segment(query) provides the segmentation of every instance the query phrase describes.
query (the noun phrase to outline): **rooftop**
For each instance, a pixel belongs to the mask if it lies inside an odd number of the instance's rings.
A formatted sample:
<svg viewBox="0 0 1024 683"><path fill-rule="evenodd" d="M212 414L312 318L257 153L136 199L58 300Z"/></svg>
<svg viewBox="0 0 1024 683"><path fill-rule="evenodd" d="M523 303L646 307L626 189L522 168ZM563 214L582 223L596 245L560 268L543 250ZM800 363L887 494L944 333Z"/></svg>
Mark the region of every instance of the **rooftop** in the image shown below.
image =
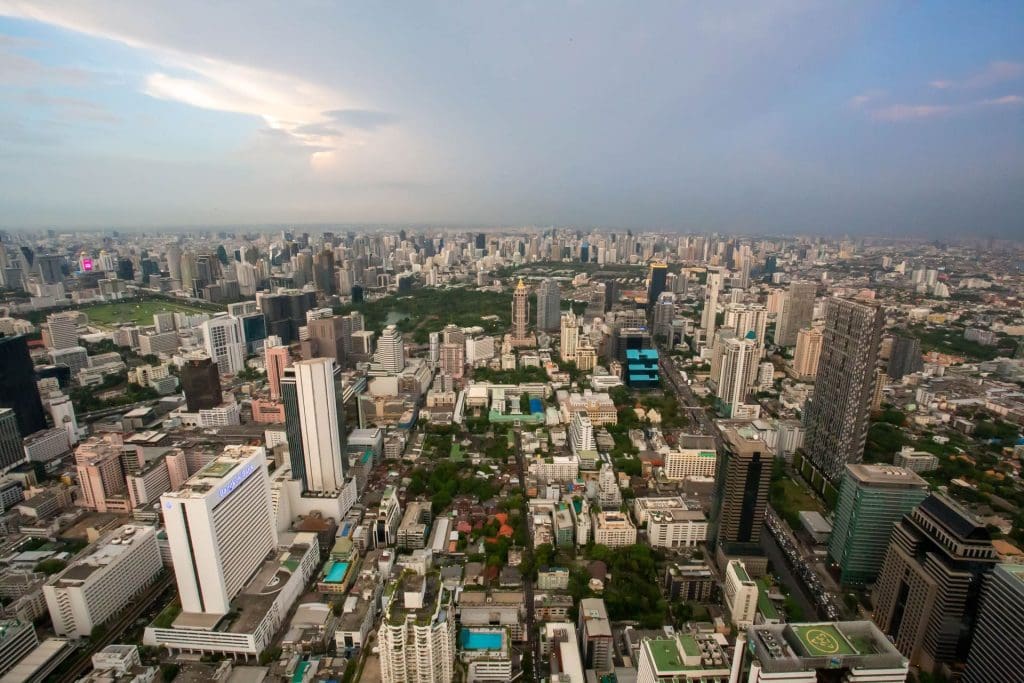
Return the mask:
<svg viewBox="0 0 1024 683"><path fill-rule="evenodd" d="M750 648L762 668L768 673L848 668L873 669L905 668L908 662L881 631L871 621L849 621L796 624L783 624L754 626L748 632Z"/></svg>
<svg viewBox="0 0 1024 683"><path fill-rule="evenodd" d="M927 482L916 473L908 469L887 464L849 464L846 471L860 483L879 486L906 488L927 488Z"/></svg>
<svg viewBox="0 0 1024 683"><path fill-rule="evenodd" d="M111 563L119 557L129 552L133 545L140 540L154 534L153 528L129 525L123 525L97 543L93 545L89 553L78 558L52 580L53 584L59 587L66 587L77 586L88 579L92 574Z"/></svg>

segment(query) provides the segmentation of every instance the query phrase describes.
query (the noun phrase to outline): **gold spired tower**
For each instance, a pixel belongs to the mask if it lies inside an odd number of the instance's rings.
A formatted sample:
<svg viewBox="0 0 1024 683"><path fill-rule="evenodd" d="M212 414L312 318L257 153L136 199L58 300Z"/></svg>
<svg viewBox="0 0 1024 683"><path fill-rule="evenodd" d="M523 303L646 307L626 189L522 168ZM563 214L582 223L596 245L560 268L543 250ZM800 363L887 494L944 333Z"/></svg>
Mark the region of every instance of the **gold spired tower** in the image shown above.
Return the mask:
<svg viewBox="0 0 1024 683"><path fill-rule="evenodd" d="M531 347L535 345L535 340L528 330L529 310L528 290L522 279L520 279L513 294L512 311L512 347Z"/></svg>

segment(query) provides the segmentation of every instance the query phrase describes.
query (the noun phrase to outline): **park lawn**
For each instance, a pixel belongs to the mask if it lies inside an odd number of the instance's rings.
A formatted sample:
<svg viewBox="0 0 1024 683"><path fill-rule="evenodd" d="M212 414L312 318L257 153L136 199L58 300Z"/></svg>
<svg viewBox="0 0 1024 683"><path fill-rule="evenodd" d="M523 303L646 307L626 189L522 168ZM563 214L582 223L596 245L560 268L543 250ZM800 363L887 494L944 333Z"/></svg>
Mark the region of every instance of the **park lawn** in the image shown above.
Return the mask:
<svg viewBox="0 0 1024 683"><path fill-rule="evenodd" d="M816 511L820 513L825 513L821 503L801 484L791 479L783 478L772 482L771 489L771 503L776 512L795 530L799 525L799 518L798 513L802 511Z"/></svg>
<svg viewBox="0 0 1024 683"><path fill-rule="evenodd" d="M214 311L183 303L165 300L150 300L141 302L133 301L102 304L79 309L88 316L90 323L109 326L117 324L153 324L153 314L163 312L178 312L190 314L205 313L213 314Z"/></svg>

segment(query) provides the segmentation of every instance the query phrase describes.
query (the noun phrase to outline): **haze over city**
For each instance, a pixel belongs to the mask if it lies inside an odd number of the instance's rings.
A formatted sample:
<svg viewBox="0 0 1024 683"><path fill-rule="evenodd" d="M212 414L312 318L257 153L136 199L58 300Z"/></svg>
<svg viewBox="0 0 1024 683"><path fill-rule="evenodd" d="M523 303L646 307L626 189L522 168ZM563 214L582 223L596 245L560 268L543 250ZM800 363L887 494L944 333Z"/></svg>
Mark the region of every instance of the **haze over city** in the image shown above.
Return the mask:
<svg viewBox="0 0 1024 683"><path fill-rule="evenodd" d="M301 224L559 225L724 232L1017 237L1024 233L1024 7L1019 3L786 2L782 3L535 3L455 6L421 3L375 6L313 2L222 5L208 3L24 2L1 0L0 5L0 223L8 228L118 227Z"/></svg>

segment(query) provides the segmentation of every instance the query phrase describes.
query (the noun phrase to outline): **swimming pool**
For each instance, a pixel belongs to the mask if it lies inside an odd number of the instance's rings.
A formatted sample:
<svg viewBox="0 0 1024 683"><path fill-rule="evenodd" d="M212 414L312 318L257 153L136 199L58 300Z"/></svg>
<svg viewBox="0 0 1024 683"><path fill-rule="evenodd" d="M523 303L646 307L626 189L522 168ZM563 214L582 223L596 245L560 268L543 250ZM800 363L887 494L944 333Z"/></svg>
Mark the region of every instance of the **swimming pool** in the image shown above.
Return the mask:
<svg viewBox="0 0 1024 683"><path fill-rule="evenodd" d="M502 650L503 635L501 632L483 631L475 631L464 628L460 634L460 645L463 650Z"/></svg>
<svg viewBox="0 0 1024 683"><path fill-rule="evenodd" d="M346 562L335 562L330 568L324 579L326 583L340 583L346 575L349 564Z"/></svg>

